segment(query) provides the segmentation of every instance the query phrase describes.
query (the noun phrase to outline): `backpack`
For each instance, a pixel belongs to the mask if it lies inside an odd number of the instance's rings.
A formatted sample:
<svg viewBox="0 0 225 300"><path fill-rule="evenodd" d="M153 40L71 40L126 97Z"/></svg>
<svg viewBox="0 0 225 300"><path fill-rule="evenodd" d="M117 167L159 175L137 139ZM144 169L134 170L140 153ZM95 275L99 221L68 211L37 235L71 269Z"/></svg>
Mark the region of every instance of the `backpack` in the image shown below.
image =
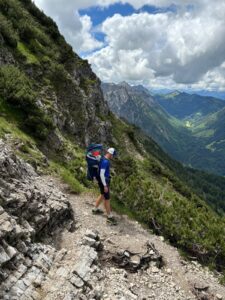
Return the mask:
<svg viewBox="0 0 225 300"><path fill-rule="evenodd" d="M87 148L86 152L87 170L87 179L91 181L92 181L99 176L99 168L100 162L102 158L103 154L103 145L101 144L90 144Z"/></svg>

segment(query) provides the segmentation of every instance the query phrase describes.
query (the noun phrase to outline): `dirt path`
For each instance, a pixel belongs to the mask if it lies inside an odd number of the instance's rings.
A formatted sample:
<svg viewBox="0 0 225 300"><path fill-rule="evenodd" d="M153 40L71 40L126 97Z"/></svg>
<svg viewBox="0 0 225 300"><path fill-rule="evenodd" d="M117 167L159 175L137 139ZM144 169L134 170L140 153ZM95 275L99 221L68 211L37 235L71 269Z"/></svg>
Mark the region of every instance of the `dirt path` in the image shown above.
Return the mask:
<svg viewBox="0 0 225 300"><path fill-rule="evenodd" d="M129 219L125 216L116 215L118 222L118 226L111 226L106 223L106 219L104 215L97 216L93 215L91 211L94 203L94 195L88 194L83 194L79 196L68 194L70 202L75 213L76 229L74 232L65 231L57 242L57 246L60 250L46 282L39 291L41 299L49 300L52 299L63 299L67 300L78 299L104 299L113 300L119 299L123 300L138 299L176 300L199 299L224 299L225 291L225 287L219 285L217 278L211 273L196 263L185 262L180 256L177 249L167 244L162 237L157 236L150 233L137 222ZM84 249L81 245L87 230L98 230L100 238L104 246L104 255L100 254L97 263L92 265L88 279L82 289L77 289L77 285L71 278L74 268L82 258ZM151 242L162 256L165 264L163 268L159 268L153 263L145 270L140 270L134 273L129 272L114 265L110 258L119 251L129 250L132 253L146 253L146 242ZM61 184L62 189L65 187Z"/></svg>

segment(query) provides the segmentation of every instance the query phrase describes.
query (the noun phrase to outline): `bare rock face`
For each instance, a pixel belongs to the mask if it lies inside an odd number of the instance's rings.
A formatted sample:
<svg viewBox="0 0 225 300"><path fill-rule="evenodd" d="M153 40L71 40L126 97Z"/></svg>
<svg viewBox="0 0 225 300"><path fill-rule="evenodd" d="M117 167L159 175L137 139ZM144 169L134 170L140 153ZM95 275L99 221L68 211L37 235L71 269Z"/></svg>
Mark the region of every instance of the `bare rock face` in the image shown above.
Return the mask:
<svg viewBox="0 0 225 300"><path fill-rule="evenodd" d="M66 222L73 223L73 214L69 203L65 197L51 182L47 182L47 178L40 178L31 166L18 158L4 142L0 139L0 299L22 299L26 296L28 300L31 294L35 293L35 288L41 284L52 264L56 251L54 248L41 242L48 234L53 234L54 230Z"/></svg>
<svg viewBox="0 0 225 300"><path fill-rule="evenodd" d="M79 241L79 247L76 252L76 254L69 261L69 265L63 256L69 253L63 249L59 252L55 260L56 264L54 264L44 285L41 292L42 298L46 300L65 299L69 300L82 299L86 300L89 299L102 299L95 287L96 283L99 279L100 273L99 255L103 249L103 245L98 232L93 230L87 230L86 232ZM53 284L57 281L57 285Z"/></svg>
<svg viewBox="0 0 225 300"><path fill-rule="evenodd" d="M66 130L68 132L82 143L86 145L93 141L101 142L104 143L111 140L111 123L109 119L109 109L107 104L104 100L100 85L100 81L92 71L90 65L85 61L80 61L80 66L74 66L73 72L68 73L67 81L61 83L61 85L56 92L48 91L50 99L54 99L54 103L56 114L51 118L55 120L55 125L62 131Z"/></svg>

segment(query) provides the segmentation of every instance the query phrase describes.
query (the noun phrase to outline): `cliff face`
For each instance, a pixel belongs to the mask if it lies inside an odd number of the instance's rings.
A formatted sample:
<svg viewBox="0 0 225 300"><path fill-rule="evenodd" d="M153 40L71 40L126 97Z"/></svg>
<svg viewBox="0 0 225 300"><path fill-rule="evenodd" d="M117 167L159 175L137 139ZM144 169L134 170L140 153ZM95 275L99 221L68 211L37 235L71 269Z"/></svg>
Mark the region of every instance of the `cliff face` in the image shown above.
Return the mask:
<svg viewBox="0 0 225 300"><path fill-rule="evenodd" d="M71 72L66 74L53 74L52 83L53 81L53 88L49 87L43 86L41 92L41 98L50 99L55 110L50 110L49 113L54 122L54 124L61 132L70 134L76 140L86 145L93 141L105 142L110 139L110 134L111 126L110 122L105 121L109 113L109 109L103 98L103 97L100 87L100 82L96 75L91 70L90 66L86 61L82 61L79 67L74 65ZM66 78L56 78L56 76L66 76Z"/></svg>
<svg viewBox="0 0 225 300"><path fill-rule="evenodd" d="M0 299L18 299L25 294L29 297L35 292L35 284L38 285L45 277L52 264L56 252L55 248L40 242L45 238L55 231L59 226L66 225L70 228L73 224L73 213L70 204L64 195L46 178L39 177L31 166L18 158L4 142L0 139Z"/></svg>
<svg viewBox="0 0 225 300"><path fill-rule="evenodd" d="M92 71L90 66L87 61L80 59L77 55L73 53L72 49L65 41L58 31L57 26L42 13L29 1L2 1L0 4L0 19L3 26L0 31L0 64L1 68L0 77L9 77L18 72L25 77L34 95L32 102L39 107L53 125L45 137L48 142L48 146L57 148L60 144L59 132L68 134L73 139L78 141L82 145L90 143L92 141L105 142L111 139L111 125L109 121L106 121L109 111L108 107L104 100L100 86L100 81ZM18 108L21 109L16 103L12 103L11 98L15 96L11 91L5 91L4 99L8 97L8 102ZM53 28L54 35L46 26L47 21ZM3 85L0 79L0 90L4 88ZM14 11L14 16L10 15L10 10ZM18 80L14 84L13 88L19 84ZM14 38L14 44L10 39ZM38 125L34 124L35 130Z"/></svg>

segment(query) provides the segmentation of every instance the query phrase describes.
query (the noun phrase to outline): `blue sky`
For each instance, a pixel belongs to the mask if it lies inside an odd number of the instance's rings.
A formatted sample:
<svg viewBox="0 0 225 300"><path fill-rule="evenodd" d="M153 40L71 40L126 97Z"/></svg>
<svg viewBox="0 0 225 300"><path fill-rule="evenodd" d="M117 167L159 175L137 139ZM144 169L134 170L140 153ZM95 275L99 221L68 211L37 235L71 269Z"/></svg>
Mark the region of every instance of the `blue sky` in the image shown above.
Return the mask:
<svg viewBox="0 0 225 300"><path fill-rule="evenodd" d="M34 0L37 5L56 21L61 32L72 46L75 52L89 61L94 71L101 80L108 82L117 82L126 81L131 84L142 84L152 89L158 89L203 90L221 92L225 92L225 40L221 37L225 36L225 1L214 0L213 3L209 0L121 0Z"/></svg>
<svg viewBox="0 0 225 300"><path fill-rule="evenodd" d="M81 17L82 16L88 15L91 19L93 26L94 29L98 27L100 25L108 18L112 17L116 14L119 14L124 17L129 16L133 14L137 14L141 13L146 12L150 14L155 14L165 12L176 12L176 6L172 4L168 7L163 8L159 8L154 6L146 5L138 9L136 9L131 5L128 3L122 4L124 3L118 3L117 1L117 3L110 5L106 7L95 6L84 9L82 9L78 10L78 11ZM102 33L97 30L93 30L93 36L98 40L102 42L104 42L105 34Z"/></svg>
<svg viewBox="0 0 225 300"><path fill-rule="evenodd" d="M127 16L131 15L135 13L146 12L153 14L171 11L171 12L175 12L176 10L176 6L174 5L170 5L169 7L163 8L158 8L154 6L146 5L138 9L136 9L131 5L128 3L122 4L124 3L117 3L109 5L108 7L93 6L86 9L81 9L80 8L79 13L81 16L86 15L90 16L93 24L93 26L95 26L99 25L105 21L108 17L112 17L115 14L119 14L123 16Z"/></svg>

